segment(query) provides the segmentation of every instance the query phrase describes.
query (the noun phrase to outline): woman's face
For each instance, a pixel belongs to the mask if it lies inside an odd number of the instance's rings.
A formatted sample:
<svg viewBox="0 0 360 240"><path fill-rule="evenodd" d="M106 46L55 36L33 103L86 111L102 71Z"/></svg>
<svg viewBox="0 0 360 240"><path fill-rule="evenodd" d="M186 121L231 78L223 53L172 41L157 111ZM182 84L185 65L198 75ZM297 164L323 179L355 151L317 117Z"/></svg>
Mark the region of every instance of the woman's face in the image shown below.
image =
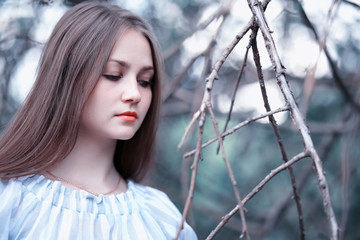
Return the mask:
<svg viewBox="0 0 360 240"><path fill-rule="evenodd" d="M133 29L129 29L118 38L103 72L88 100L85 104L81 117L80 128L79 134L85 134L86 137L93 137L101 139L109 139L126 140L132 138L141 125L146 115L151 103L152 95L151 85L154 74L154 69L151 49L148 41L141 33Z"/></svg>

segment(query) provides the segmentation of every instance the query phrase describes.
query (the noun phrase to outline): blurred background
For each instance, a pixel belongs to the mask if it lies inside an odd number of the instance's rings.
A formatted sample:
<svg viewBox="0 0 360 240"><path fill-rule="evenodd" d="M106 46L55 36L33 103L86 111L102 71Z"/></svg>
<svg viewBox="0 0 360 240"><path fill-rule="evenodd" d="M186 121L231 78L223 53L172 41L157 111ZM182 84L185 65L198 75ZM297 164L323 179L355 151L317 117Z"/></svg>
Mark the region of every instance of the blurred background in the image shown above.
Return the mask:
<svg viewBox="0 0 360 240"><path fill-rule="evenodd" d="M265 14L292 91L307 123L316 149L323 163L330 190L331 199L343 239L360 239L360 167L360 1L302 0L273 0L268 4ZM205 0L159 0L155 1L135 0L108 1L133 11L150 22L158 38L165 58L166 70L166 81L163 86L164 98L155 165L145 182L166 192L182 212L188 192L193 157L183 157L187 152L195 148L198 131L197 125L193 128L181 149L176 149L193 115L199 109L204 91L205 79L222 53L239 32L245 27L253 16L246 0L225 1ZM0 131L5 127L25 98L35 79L37 65L42 49L54 26L67 9L84 0L0 0ZM266 118L247 125L224 139L225 150L236 179L241 196L248 194L265 176L282 163L282 158L274 132ZM227 213L233 209L237 204L230 179L221 155L217 153L217 142L203 149L199 166L192 206L187 218L201 239L205 239ZM288 172L284 171L276 176L245 205L248 228L252 239L300 239L299 222ZM316 176L310 159L304 159L293 166L303 214L306 239L329 239L329 231ZM245 57L250 35L250 30L232 51L219 72L212 91L212 104L219 128L223 130L231 104L237 78ZM256 69L250 51L234 102L228 129L249 118L266 112L260 90ZM273 110L285 105L260 32L257 39L269 102ZM302 138L294 127L287 111L275 115L289 159L303 150ZM240 214L235 214L213 239L238 239L241 232ZM204 134L204 142L216 136L211 121L206 120ZM312 70L315 78L307 78Z"/></svg>

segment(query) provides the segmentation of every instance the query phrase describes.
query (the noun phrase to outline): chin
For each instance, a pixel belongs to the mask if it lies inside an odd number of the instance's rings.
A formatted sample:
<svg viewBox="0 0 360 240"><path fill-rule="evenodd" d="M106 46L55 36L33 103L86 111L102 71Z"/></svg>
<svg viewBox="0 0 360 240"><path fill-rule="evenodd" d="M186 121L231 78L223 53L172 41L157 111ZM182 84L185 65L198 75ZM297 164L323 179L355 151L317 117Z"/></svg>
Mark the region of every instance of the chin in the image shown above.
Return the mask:
<svg viewBox="0 0 360 240"><path fill-rule="evenodd" d="M125 128L121 127L123 128L114 128L107 133L110 134L113 139L120 140L128 140L134 137L134 136L139 129L140 128L134 127L129 127Z"/></svg>
<svg viewBox="0 0 360 240"><path fill-rule="evenodd" d="M132 138L135 134L136 133L131 133L127 134L120 134L116 136L115 135L115 139L120 140L128 140Z"/></svg>

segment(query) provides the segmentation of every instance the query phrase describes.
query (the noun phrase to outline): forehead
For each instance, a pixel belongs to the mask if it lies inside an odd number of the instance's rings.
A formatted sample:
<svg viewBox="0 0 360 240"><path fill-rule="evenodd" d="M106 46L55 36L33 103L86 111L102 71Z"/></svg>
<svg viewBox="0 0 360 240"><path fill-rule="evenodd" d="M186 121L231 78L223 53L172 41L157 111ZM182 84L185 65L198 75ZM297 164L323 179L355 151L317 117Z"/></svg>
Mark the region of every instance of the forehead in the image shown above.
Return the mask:
<svg viewBox="0 0 360 240"><path fill-rule="evenodd" d="M152 52L148 39L140 32L134 29L129 29L119 35L111 52L109 59L129 63L129 65L154 66Z"/></svg>

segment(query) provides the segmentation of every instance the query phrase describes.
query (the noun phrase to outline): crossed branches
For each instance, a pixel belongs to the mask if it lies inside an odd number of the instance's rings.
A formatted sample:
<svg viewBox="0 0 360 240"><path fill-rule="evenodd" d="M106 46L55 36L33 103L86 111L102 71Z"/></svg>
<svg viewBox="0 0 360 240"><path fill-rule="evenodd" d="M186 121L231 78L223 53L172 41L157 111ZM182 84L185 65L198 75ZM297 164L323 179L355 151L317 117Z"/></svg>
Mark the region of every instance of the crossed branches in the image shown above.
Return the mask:
<svg viewBox="0 0 360 240"><path fill-rule="evenodd" d="M214 142L218 142L220 151L229 176L232 184L235 197L237 204L229 213L225 215L217 226L209 235L206 239L212 239L216 234L228 221L238 211L241 218L242 230L241 237L245 235L246 239L251 239L247 226L244 205L255 195L276 175L284 170L288 170L293 189L293 194L297 208L299 217L300 238L305 240L305 232L300 201L292 168L293 164L305 158L310 158L313 163L317 177L329 228L329 235L331 239L338 239L339 231L335 215L332 207L327 180L324 173L322 163L316 150L315 149L303 116L295 100L285 76L285 69L282 64L273 39L271 35L271 31L264 15L264 10L269 2L268 0L261 3L256 0L248 0L248 4L252 12L253 16L246 26L236 36L213 66L212 71L205 80L206 85L200 107L194 114L188 126L186 127L185 132L179 146L181 148L186 138L197 122L199 130L197 140L196 148L183 156L186 158L194 156L192 167L192 172L188 196L186 200L181 223L177 231L176 239L178 238L184 222L189 211L193 197L195 186L199 161L202 149ZM265 117L268 117L276 137L282 156L284 163L274 169L266 176L242 199L231 167L223 145L223 139L234 132L252 122ZM223 133L220 132L218 126L211 104L211 95L214 83L222 66L234 48L249 30L252 31L245 58L237 79L234 92L232 98L230 109ZM249 48L252 49L255 64L261 89L266 112L258 116L245 120L229 130L225 130L230 120L236 93L246 62ZM273 66L275 75L280 89L285 100L287 106L272 111L268 101L258 50L256 38L259 30L262 34L269 57ZM304 146L304 151L297 154L289 160L276 122L273 115L283 111L289 111L292 120L302 138ZM217 136L204 143L203 141L204 125L207 118L208 113ZM325 48L326 37L321 42L321 51Z"/></svg>
<svg viewBox="0 0 360 240"><path fill-rule="evenodd" d="M246 0L253 15L249 21L225 49L213 66L209 75L206 67L201 78L205 80L205 87L200 106L192 117L180 143L179 148L183 146L186 139L197 123L198 130L196 148L184 154L184 158L193 158L191 169L191 176L188 193L183 212L182 219L175 238L179 237L184 222L190 211L198 173L199 162L202 156L203 149L216 142L231 181L235 201L235 205L231 211L224 215L216 227L210 233L206 239L212 239L227 223L237 212L241 219L241 236L250 239L250 234L246 219L246 212L244 206L270 181L281 172L288 170L292 187L292 194L285 194L285 201L293 197L298 212L300 239L305 239L305 230L301 202L298 192L309 175L313 173L313 169L309 167L301 176L295 179L292 167L299 161L311 160L316 174L329 229L329 237L334 240L343 237L343 232L339 232L337 221L332 206L329 192L329 188L320 157L324 158L327 149L331 147L337 134L342 130L349 134L347 139L348 147L344 149L342 163L343 173L342 180L346 188L349 181L349 162L346 155L346 151L355 140L355 134L349 130L359 126L357 117L348 124L349 120L344 117L346 127L341 126L334 129L319 152L315 150L313 142L304 119L315 82L314 74L317 66L316 61L308 73L304 86L304 92L302 104L300 109L295 101L285 75L285 69L281 62L279 55L264 13L270 0L265 0L261 3L257 0ZM258 120L268 118L277 141L283 162L277 167L272 170L246 194L240 192L236 179L226 152L224 148L223 139ZM246 52L235 83L228 114L224 128L220 132L212 104L212 91L220 70L234 49L249 31L251 36L247 46ZM228 130L228 124L231 118L236 95L248 60L248 52L252 51L260 87L265 108L263 113L246 119ZM218 37L228 15L233 2L232 0L227 0L220 9L193 30L164 54L166 58L178 51L182 46L184 40L196 32L205 28L215 20L221 21L211 40L205 50L192 58L180 73L166 86L165 99L172 95L183 78L198 58L204 57L206 61L205 66L211 66L211 56ZM329 12L325 28L323 30L323 36L318 35L298 0L293 0L298 6L299 12L306 26L312 30L319 44L319 55L324 53L328 60L335 81L353 108L359 112L360 106L356 99L346 87L326 47L326 42L330 27L340 5L341 0L334 0ZM286 105L272 110L268 100L266 85L263 75L257 41L259 29L262 35L280 89L285 100ZM285 148L278 126L273 115L281 112L289 112L294 124L302 138L304 150L290 157ZM216 136L208 140L204 140L204 130L205 122L210 118ZM3 105L7 97L5 91L9 87L6 80L0 90ZM269 216L269 221L278 214L283 205L281 205L273 216ZM346 219L346 214L344 214L341 228L345 229ZM262 234L266 233L268 226L265 222ZM346 198L348 193L344 187L342 195ZM343 208L345 213L348 207L344 202ZM5 104L0 109L2 113ZM39 2L50 2L44 0Z"/></svg>

